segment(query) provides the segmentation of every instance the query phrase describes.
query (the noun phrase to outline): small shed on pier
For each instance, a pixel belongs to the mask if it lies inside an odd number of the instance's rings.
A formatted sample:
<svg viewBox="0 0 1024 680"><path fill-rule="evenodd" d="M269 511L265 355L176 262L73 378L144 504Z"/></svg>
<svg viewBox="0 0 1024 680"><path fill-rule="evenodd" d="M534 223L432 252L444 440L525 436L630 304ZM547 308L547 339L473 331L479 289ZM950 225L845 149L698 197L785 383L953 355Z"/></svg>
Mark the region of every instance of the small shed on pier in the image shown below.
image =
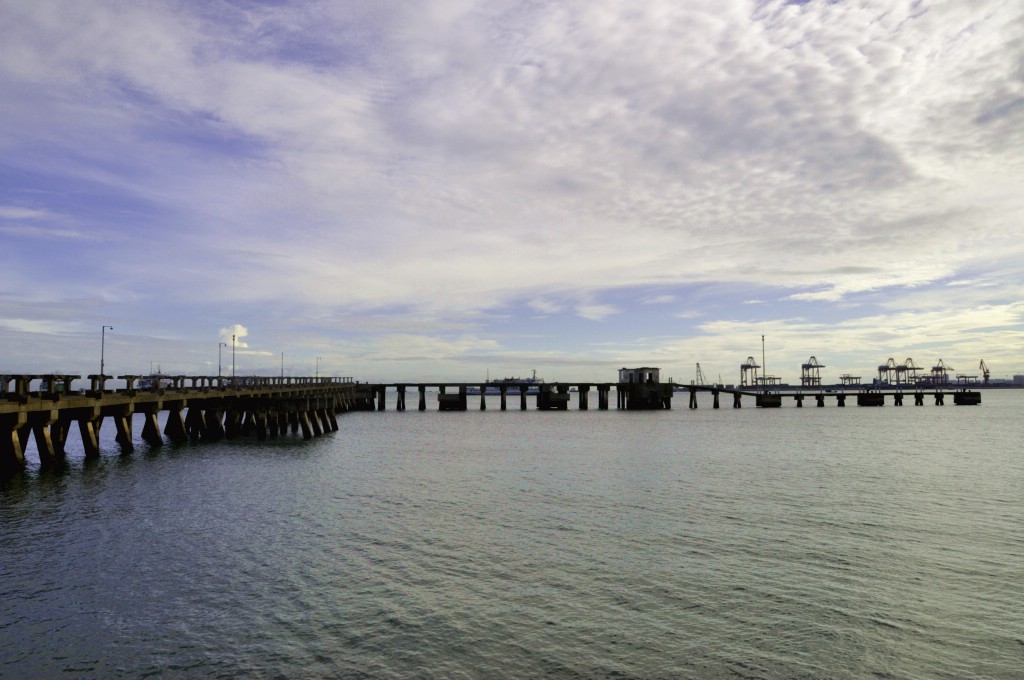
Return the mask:
<svg viewBox="0 0 1024 680"><path fill-rule="evenodd" d="M660 384L660 369L652 367L640 367L638 368L623 368L619 370L619 408L634 410L671 409L671 402L673 386L669 384Z"/></svg>
<svg viewBox="0 0 1024 680"><path fill-rule="evenodd" d="M619 383L636 384L656 384L660 382L660 368L644 367L638 368L621 368L619 371Z"/></svg>

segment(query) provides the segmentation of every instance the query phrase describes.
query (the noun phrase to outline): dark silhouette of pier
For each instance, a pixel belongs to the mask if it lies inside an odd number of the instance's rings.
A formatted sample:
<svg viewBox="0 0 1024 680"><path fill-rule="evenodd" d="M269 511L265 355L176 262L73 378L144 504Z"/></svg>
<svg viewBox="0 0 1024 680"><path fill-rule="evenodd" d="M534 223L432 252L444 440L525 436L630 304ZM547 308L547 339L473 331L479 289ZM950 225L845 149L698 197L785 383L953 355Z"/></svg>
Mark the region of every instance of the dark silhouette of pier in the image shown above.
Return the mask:
<svg viewBox="0 0 1024 680"><path fill-rule="evenodd" d="M150 446L162 446L165 436L174 443L215 441L253 433L261 441L291 431L308 439L338 429L336 415L355 406L355 385L350 378L302 378L161 376L159 380L133 375L116 376L126 386L120 389L106 388L113 376L89 375L89 388L75 389L75 382L82 377L70 375L0 375L0 472L7 473L25 468L25 447L33 436L42 467L54 467L65 459L65 446L74 424L79 428L86 459L99 457L99 431L106 418L113 419L116 429L116 440L123 453L133 452L133 415L144 415L141 437ZM165 424L161 433L158 418L160 411L166 411Z"/></svg>
<svg viewBox="0 0 1024 680"><path fill-rule="evenodd" d="M575 397L577 410L589 410L591 392L596 392L598 410L610 410L614 391L616 410L670 410L675 393L688 395L688 408L697 409L699 392L710 394L715 410L730 399L732 408L741 408L745 397L761 408L775 408L790 400L801 408L807 400L822 408L830 401L843 408L849 400L859 406L903 405L905 401L921 407L928 400L941 407L949 397L957 405L981 404L980 392L961 387L892 386L883 388L845 385L837 389L818 386L794 388L774 385L735 386L664 383L651 379L623 382L555 382L527 385L468 382L357 383L350 378L161 376L159 380L139 375L116 376L125 386L116 390L106 387L114 376L88 375L88 388L74 389L80 375L0 375L0 473L8 474L25 468L25 447L33 437L42 467L54 467L65 459L65 445L74 425L78 426L86 459L99 457L99 431L105 419L113 419L116 429L116 441L124 454L134 451L133 417L139 413L145 418L140 438L152 447L163 445L165 437L175 444L198 443L255 435L259 440L273 439L290 431L307 439L338 429L336 415L350 410L385 411L387 391L394 390L396 411L407 410L407 392L418 395L418 411L428 411L427 390L435 390L438 411L466 411L473 404L482 411L493 405L503 411L516 404L526 411L530 396L539 410L567 410ZM157 414L167 412L162 432Z"/></svg>
<svg viewBox="0 0 1024 680"><path fill-rule="evenodd" d="M418 392L418 411L428 410L426 394L431 388L437 391L437 410L468 410L474 401L481 411L496 403L502 411L518 401L520 410L528 409L528 395L536 398L536 408L543 410L567 410L574 395L578 410L588 410L590 406L590 392L597 391L599 410L610 410L612 391L617 395L615 401L617 410L655 410L670 409L673 395L686 392L690 409L697 409L697 393L706 393L712 395L712 408L720 408L722 401L731 397L732 408L742 408L744 396L753 399L755 407L766 408L781 407L786 399L794 402L796 407L803 407L805 400L812 401L819 407L824 407L827 401L834 401L836 406L844 408L849 400L859 406L883 406L888 399L894 406L903 406L905 400L919 406L930 400L936 405L943 406L949 397L955 405L974 405L982 403L980 392L960 387L933 387L911 386L901 387L845 386L838 388L817 387L813 388L777 386L769 387L760 386L686 385L674 383L602 383L574 382L547 382L539 386L496 385L492 383L382 383L356 385L359 409L386 410L386 394L389 389L396 391L395 408L400 411L407 410L407 391Z"/></svg>

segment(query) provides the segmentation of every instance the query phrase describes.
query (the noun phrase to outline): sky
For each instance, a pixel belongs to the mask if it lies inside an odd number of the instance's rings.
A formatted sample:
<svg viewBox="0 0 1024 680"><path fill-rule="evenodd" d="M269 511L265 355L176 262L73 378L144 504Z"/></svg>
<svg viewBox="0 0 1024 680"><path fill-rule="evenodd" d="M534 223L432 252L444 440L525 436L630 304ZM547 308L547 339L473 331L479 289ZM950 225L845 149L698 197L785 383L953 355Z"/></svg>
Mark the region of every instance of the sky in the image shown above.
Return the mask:
<svg viewBox="0 0 1024 680"><path fill-rule="evenodd" d="M417 2L382 0L0 0L0 373L98 373L102 356L108 374L335 375L370 381L478 380L536 374L550 381L614 381L621 366L660 366L663 378L690 383L698 365L711 381L740 382L740 365L753 356L768 374L799 384L802 364L816 357L824 383L848 374L871 378L889 358L929 367L940 359L961 374L978 375L982 359L996 378L1024 373L1024 10L1021 0L424 0Z"/></svg>

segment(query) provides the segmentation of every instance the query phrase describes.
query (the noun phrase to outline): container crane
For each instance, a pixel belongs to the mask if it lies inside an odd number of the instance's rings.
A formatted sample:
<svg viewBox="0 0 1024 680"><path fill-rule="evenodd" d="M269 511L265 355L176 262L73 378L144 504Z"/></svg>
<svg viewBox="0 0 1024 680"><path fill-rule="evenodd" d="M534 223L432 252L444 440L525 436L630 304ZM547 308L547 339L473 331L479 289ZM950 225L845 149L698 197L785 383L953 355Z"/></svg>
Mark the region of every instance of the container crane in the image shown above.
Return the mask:
<svg viewBox="0 0 1024 680"><path fill-rule="evenodd" d="M753 357L751 356L740 366L741 372L741 386L752 385L757 385L758 381L758 369L762 367L757 364Z"/></svg>
<svg viewBox="0 0 1024 680"><path fill-rule="evenodd" d="M936 386L941 386L949 384L949 373L955 370L954 368L948 365L940 358L935 366L933 366L931 370L931 383Z"/></svg>
<svg viewBox="0 0 1024 680"><path fill-rule="evenodd" d="M885 364L878 366L878 382L881 383L888 384L894 382L897 374L897 367L895 359L890 357Z"/></svg>
<svg viewBox="0 0 1024 680"><path fill-rule="evenodd" d="M820 368L826 366L818 361L815 356L811 356L807 362L801 365L801 385L804 387L821 387Z"/></svg>
<svg viewBox="0 0 1024 680"><path fill-rule="evenodd" d="M903 383L910 384L916 384L918 380L917 372L923 369L916 365L912 358L907 358L903 364L897 366L897 384Z"/></svg>
<svg viewBox="0 0 1024 680"><path fill-rule="evenodd" d="M983 380L983 386L988 386L989 384L990 372L986 364L982 358L979 365L979 370L983 371L982 372Z"/></svg>

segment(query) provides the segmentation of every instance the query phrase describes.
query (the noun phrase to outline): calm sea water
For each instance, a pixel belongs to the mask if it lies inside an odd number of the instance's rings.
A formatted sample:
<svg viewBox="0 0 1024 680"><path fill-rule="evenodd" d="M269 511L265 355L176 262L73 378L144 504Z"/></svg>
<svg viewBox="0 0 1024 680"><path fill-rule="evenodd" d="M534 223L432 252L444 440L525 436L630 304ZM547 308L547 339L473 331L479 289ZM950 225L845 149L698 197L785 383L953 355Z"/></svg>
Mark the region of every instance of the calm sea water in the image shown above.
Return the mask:
<svg viewBox="0 0 1024 680"><path fill-rule="evenodd" d="M72 450L68 469L60 474L30 472L0 487L0 678L222 677L227 678L1021 678L1024 672L1024 392L986 391L981 407L798 408L687 410L684 394L669 413L498 411L493 397L488 411L352 413L340 418L341 431L307 442L296 436L263 444L250 440L119 453L106 426L102 460L87 464Z"/></svg>

